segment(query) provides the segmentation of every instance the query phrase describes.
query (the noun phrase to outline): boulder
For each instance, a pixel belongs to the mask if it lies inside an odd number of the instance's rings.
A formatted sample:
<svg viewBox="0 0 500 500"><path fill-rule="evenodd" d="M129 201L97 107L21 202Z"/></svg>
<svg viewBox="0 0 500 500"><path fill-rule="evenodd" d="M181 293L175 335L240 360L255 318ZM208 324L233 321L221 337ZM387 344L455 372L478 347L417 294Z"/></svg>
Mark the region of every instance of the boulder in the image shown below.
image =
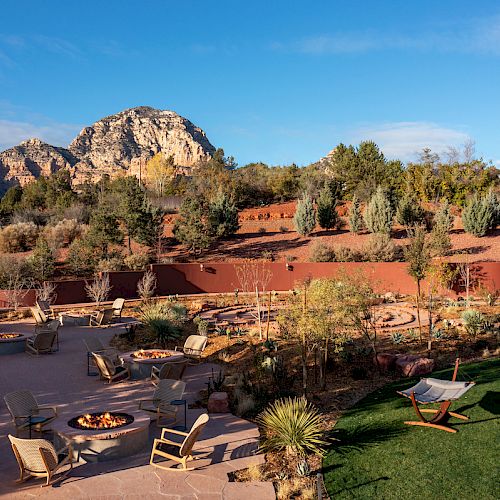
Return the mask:
<svg viewBox="0 0 500 500"><path fill-rule="evenodd" d="M375 365L379 367L382 372L386 372L391 371L395 369L395 365L397 358L397 354L385 353L378 353L376 357L373 360Z"/></svg>
<svg viewBox="0 0 500 500"><path fill-rule="evenodd" d="M208 413L229 413L230 411L229 409L228 396L227 392L214 392L209 396L208 403Z"/></svg>
<svg viewBox="0 0 500 500"><path fill-rule="evenodd" d="M434 365L434 359L425 358L415 355L402 355L397 358L395 363L397 368L403 376L409 377L420 376L429 374L433 371Z"/></svg>

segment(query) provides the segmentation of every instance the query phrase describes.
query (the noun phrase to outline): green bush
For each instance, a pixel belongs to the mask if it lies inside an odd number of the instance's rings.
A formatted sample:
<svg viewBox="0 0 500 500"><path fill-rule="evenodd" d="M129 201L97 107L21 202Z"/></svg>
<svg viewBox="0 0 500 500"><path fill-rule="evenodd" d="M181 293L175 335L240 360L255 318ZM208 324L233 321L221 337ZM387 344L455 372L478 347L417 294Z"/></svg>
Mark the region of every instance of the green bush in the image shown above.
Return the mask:
<svg viewBox="0 0 500 500"><path fill-rule="evenodd" d="M401 248L394 244L389 235L385 233L376 233L371 235L367 243L364 247L362 252L366 260L372 262L390 262L400 260L401 256Z"/></svg>
<svg viewBox="0 0 500 500"><path fill-rule="evenodd" d="M53 249L49 245L44 237L39 237L33 252L31 256L29 257L28 262L32 269L34 277L40 282L46 281L53 276L55 265L55 258Z"/></svg>
<svg viewBox="0 0 500 500"><path fill-rule="evenodd" d="M474 309L466 309L461 316L464 323L465 329L469 336L474 337L480 332L484 325L486 317L480 312Z"/></svg>
<svg viewBox="0 0 500 500"><path fill-rule="evenodd" d="M288 453L302 456L309 452L322 455L327 444L322 429L322 417L315 407L304 398L285 398L276 401L268 406L256 419L262 428L264 437L260 448L264 450L284 450Z"/></svg>
<svg viewBox="0 0 500 500"><path fill-rule="evenodd" d="M38 237L39 231L38 227L33 222L20 222L6 226L0 230L0 252L10 253L23 252L32 249L34 246Z"/></svg>
<svg viewBox="0 0 500 500"><path fill-rule="evenodd" d="M310 262L357 262L362 260L360 253L348 247L340 246L330 246L319 241L317 241L312 247L310 253Z"/></svg>
<svg viewBox="0 0 500 500"><path fill-rule="evenodd" d="M81 276L88 276L94 273L97 263L97 257L96 253L90 244L83 238L76 238L69 247L67 262L70 271L76 275Z"/></svg>
<svg viewBox="0 0 500 500"><path fill-rule="evenodd" d="M311 198L308 194L304 194L302 198L298 200L297 205L296 211L294 217L294 222L296 230L300 235L304 236L308 236L312 233L315 228L316 224L316 211L314 207L313 202Z"/></svg>
<svg viewBox="0 0 500 500"><path fill-rule="evenodd" d="M488 197L482 198L476 195L469 201L462 213L462 222L465 231L475 236L480 237L485 236L488 231L493 227L495 220L495 210L491 202Z"/></svg>
<svg viewBox="0 0 500 500"><path fill-rule="evenodd" d="M100 272L104 272L108 273L122 270L124 266L124 260L122 254L109 255L108 258L99 260L97 264L96 270Z"/></svg>
<svg viewBox="0 0 500 500"><path fill-rule="evenodd" d="M44 230L44 235L46 239L53 248L55 248L67 246L72 243L75 239L81 235L82 231L82 225L75 219L63 219L54 225L46 226Z"/></svg>
<svg viewBox="0 0 500 500"><path fill-rule="evenodd" d="M144 304L141 309L140 319L148 332L155 336L159 343L164 346L168 341L178 339L182 333L181 326L187 321L187 311L185 307L179 304L171 302L163 302L155 301Z"/></svg>
<svg viewBox="0 0 500 500"><path fill-rule="evenodd" d="M423 209L419 206L418 200L411 196L404 196L400 201L396 213L396 219L399 224L403 226L413 226L421 223L424 221L425 213Z"/></svg>
<svg viewBox="0 0 500 500"><path fill-rule="evenodd" d="M140 271L145 269L150 262L150 256L146 253L136 253L128 255L124 258L124 263L125 267L133 271Z"/></svg>

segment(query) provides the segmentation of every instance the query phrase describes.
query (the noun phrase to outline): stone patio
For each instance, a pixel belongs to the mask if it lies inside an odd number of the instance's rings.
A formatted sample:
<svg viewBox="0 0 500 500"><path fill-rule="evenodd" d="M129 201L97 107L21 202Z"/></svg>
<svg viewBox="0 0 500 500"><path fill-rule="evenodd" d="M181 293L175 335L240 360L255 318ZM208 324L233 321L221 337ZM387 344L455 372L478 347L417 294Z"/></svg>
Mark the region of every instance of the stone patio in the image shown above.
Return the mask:
<svg viewBox="0 0 500 500"><path fill-rule="evenodd" d="M162 470L148 465L152 440L161 433L155 423L150 424L149 447L142 452L129 458L99 463L79 463L66 479L53 487L39 488L44 479L31 479L21 485L15 482L18 477L18 467L6 436L15 432L3 400L4 394L21 389L30 389L41 403L58 405L59 419L65 421L83 411L126 411L137 410L139 399L151 397L154 386L147 380L121 382L109 385L95 377L87 377L86 350L82 341L85 337L98 336L106 344L114 334L124 328L118 325L114 327L101 329L85 327L67 326L60 328L60 352L33 357L25 353L0 356L0 498L24 499L35 497L57 499L136 499L225 499L275 499L274 489L271 483L259 482L239 483L229 482L228 473L256 464L263 463L265 457L256 453L259 433L256 425L230 414L212 414L201 439L194 448L196 470L187 472ZM187 383L185 397L189 403L196 401L200 389L204 388L213 367L217 371L219 367L209 364L188 366L183 379ZM14 323L0 323L0 332L32 333L33 323L25 321ZM203 410L189 409L188 414L188 427ZM181 409L178 417L183 418Z"/></svg>

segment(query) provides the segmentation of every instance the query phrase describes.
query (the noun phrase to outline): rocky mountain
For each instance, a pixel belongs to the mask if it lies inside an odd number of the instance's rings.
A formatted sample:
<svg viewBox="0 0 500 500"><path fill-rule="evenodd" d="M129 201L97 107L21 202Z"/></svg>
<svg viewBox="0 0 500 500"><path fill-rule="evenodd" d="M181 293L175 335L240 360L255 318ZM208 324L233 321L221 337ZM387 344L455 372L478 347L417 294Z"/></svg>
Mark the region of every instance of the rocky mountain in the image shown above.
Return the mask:
<svg viewBox="0 0 500 500"><path fill-rule="evenodd" d="M83 129L71 143L67 149L49 145L37 139L30 139L12 148L0 153L0 188L2 192L12 185L23 185L42 175L48 175L62 168L68 168L76 185L86 180L97 181L104 173L113 176L122 173L141 176L146 163L155 153L162 153L166 156L172 156L182 172L186 173L201 160L209 158L216 149L208 140L203 130L173 111L159 110L149 107L137 107L106 117Z"/></svg>

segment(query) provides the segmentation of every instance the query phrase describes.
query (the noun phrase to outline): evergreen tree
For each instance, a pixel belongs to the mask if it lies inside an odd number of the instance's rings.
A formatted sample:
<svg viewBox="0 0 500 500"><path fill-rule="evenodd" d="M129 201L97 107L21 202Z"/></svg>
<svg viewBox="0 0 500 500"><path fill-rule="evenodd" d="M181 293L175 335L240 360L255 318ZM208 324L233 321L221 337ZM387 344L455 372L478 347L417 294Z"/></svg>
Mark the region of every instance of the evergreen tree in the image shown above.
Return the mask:
<svg viewBox="0 0 500 500"><path fill-rule="evenodd" d="M490 199L488 197L480 198L479 196L475 195L467 204L462 213L462 218L463 226L465 231L478 237L484 236L493 225L495 218L495 211Z"/></svg>
<svg viewBox="0 0 500 500"><path fill-rule="evenodd" d="M294 222L296 230L300 235L305 236L309 236L313 231L316 225L316 212L311 198L308 194L304 194L302 198L298 200L297 205L296 211L294 217Z"/></svg>
<svg viewBox="0 0 500 500"><path fill-rule="evenodd" d="M50 247L47 241L44 237L39 237L37 240L36 245L31 256L29 257L28 261L33 271L34 276L40 283L52 277L55 266L55 258L53 250Z"/></svg>
<svg viewBox="0 0 500 500"><path fill-rule="evenodd" d="M365 224L369 231L373 233L390 233L392 227L393 213L391 205L381 186L379 186L371 199L365 208L364 217Z"/></svg>
<svg viewBox="0 0 500 500"><path fill-rule="evenodd" d="M117 217L111 208L105 204L101 204L92 215L90 221L90 227L86 237L87 242L93 247L100 250L103 258L108 257L108 249L110 244L120 244L123 240L123 234L119 228Z"/></svg>
<svg viewBox="0 0 500 500"><path fill-rule="evenodd" d="M353 197L351 206L349 210L349 219L350 231L357 234L361 231L363 222L360 205L360 201L355 194Z"/></svg>
<svg viewBox="0 0 500 500"><path fill-rule="evenodd" d="M339 223L339 218L336 210L337 202L328 186L325 186L317 200L317 217L319 226L324 229L334 229Z"/></svg>
<svg viewBox="0 0 500 500"><path fill-rule="evenodd" d="M198 196L187 196L183 201L179 213L179 217L176 221L174 226L173 233L176 239L187 246L192 253L199 253L208 248L213 239L212 233L208 219L208 209L207 204L203 199Z"/></svg>
<svg viewBox="0 0 500 500"><path fill-rule="evenodd" d="M485 197L484 202L486 205L490 206L492 213L492 221L490 229L492 230L496 228L500 223L500 201L497 194L490 189Z"/></svg>
<svg viewBox="0 0 500 500"><path fill-rule="evenodd" d="M453 216L451 213L451 208L447 199L439 208L435 213L433 220L433 227L440 226L448 232L452 229L453 225Z"/></svg>
<svg viewBox="0 0 500 500"><path fill-rule="evenodd" d="M238 211L235 205L226 193L220 191L209 207L208 221L209 223L212 235L216 238L220 238L227 237L235 233L239 228L238 215Z"/></svg>
<svg viewBox="0 0 500 500"><path fill-rule="evenodd" d="M424 210L420 206L417 200L413 196L405 195L400 201L396 213L396 219L399 224L406 227L416 225L422 223L425 215Z"/></svg>
<svg viewBox="0 0 500 500"><path fill-rule="evenodd" d="M449 233L453 225L453 217L450 211L450 206L447 200L439 207L434 216L432 229L430 237L430 245L433 255L442 256L447 254L452 247L451 241Z"/></svg>

